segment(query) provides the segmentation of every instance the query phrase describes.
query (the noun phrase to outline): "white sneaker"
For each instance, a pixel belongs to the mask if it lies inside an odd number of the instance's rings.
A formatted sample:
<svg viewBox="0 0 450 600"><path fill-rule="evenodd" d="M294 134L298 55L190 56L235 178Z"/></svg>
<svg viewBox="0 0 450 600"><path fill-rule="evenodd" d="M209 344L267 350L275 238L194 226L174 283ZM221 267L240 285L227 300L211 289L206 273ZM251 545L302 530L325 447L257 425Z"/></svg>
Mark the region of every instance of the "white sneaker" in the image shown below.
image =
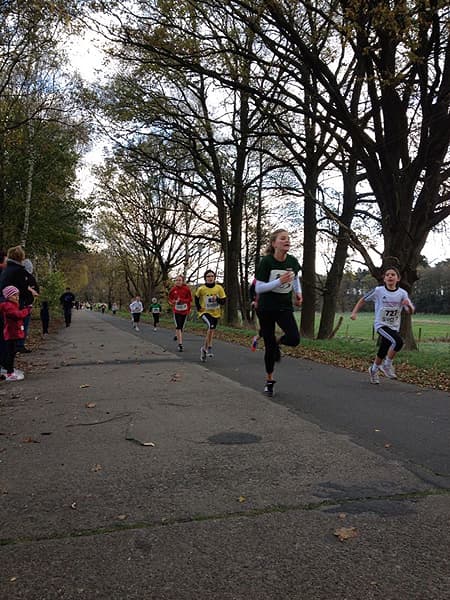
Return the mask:
<svg viewBox="0 0 450 600"><path fill-rule="evenodd" d="M5 382L12 382L19 381L24 379L24 377L23 375L19 375L14 372L10 376L6 375L5 380Z"/></svg>
<svg viewBox="0 0 450 600"><path fill-rule="evenodd" d="M206 362L206 355L207 357L206 351L202 345L200 353L200 358L201 362Z"/></svg>
<svg viewBox="0 0 450 600"><path fill-rule="evenodd" d="M372 367L371 366L368 370L370 378L370 383L373 384L378 384L380 383L379 379L378 370L374 372L372 369Z"/></svg>
<svg viewBox="0 0 450 600"><path fill-rule="evenodd" d="M397 378L393 365L388 365L384 363L382 363L379 368L382 373L387 377L390 379L397 379Z"/></svg>
<svg viewBox="0 0 450 600"><path fill-rule="evenodd" d="M135 330L138 332L140 331L139 327L136 326Z"/></svg>

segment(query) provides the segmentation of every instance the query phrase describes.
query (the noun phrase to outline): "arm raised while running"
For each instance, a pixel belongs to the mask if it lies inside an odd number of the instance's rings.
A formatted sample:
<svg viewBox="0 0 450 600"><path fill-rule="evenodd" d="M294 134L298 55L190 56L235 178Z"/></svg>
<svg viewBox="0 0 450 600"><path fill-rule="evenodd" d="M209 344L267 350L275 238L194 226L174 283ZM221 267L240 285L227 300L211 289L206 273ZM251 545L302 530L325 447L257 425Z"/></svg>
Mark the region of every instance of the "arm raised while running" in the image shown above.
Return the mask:
<svg viewBox="0 0 450 600"><path fill-rule="evenodd" d="M356 320L358 311L364 306L365 302L364 298L360 298L354 307L350 316L350 317L352 320Z"/></svg>

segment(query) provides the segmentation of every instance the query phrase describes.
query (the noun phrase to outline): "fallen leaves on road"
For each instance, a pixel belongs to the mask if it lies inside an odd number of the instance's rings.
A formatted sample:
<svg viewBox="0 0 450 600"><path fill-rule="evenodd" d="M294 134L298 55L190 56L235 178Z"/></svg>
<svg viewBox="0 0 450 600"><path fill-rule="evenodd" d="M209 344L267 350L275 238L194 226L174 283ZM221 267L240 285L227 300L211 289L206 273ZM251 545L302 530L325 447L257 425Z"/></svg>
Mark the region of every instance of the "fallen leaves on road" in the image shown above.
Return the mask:
<svg viewBox="0 0 450 600"><path fill-rule="evenodd" d="M335 536L338 537L339 541L343 542L349 539L351 539L357 537L358 535L357 529L354 527L342 527L335 530L334 533Z"/></svg>
<svg viewBox="0 0 450 600"><path fill-rule="evenodd" d="M38 440L36 440L31 437L27 437L22 440L22 443L40 443L40 441Z"/></svg>
<svg viewBox="0 0 450 600"><path fill-rule="evenodd" d="M180 381L181 377L181 374L179 373L173 373L170 380L172 382L176 382Z"/></svg>
<svg viewBox="0 0 450 600"><path fill-rule="evenodd" d="M96 464L91 468L91 472L98 472L102 470L102 465L100 464Z"/></svg>
<svg viewBox="0 0 450 600"><path fill-rule="evenodd" d="M85 407L88 408L92 408L96 407L96 403L94 402L89 402L85 404Z"/></svg>
<svg viewBox="0 0 450 600"><path fill-rule="evenodd" d="M88 384L83 384L79 386L81 388L79 389L88 388L91 386Z"/></svg>
<svg viewBox="0 0 450 600"><path fill-rule="evenodd" d="M240 495L237 499L237 501L240 503L244 503L246 501L246 497L241 495L241 497Z"/></svg>

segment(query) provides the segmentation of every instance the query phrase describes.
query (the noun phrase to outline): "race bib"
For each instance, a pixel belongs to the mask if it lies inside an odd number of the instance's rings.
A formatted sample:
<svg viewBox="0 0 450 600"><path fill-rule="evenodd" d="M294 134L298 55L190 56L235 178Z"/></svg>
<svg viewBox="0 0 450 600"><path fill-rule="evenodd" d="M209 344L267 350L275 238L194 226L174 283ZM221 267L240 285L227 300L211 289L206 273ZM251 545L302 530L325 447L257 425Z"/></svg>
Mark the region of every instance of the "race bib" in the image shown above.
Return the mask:
<svg viewBox="0 0 450 600"><path fill-rule="evenodd" d="M188 307L187 304L180 303L176 303L175 306L175 310L179 311L183 311L187 310Z"/></svg>
<svg viewBox="0 0 450 600"><path fill-rule="evenodd" d="M284 284L280 283L279 286L271 291L275 293L286 294L292 292L293 286L292 280L291 282L285 283ZM286 273L286 270L272 269L270 275L269 281L273 281L280 278L284 274Z"/></svg>
<svg viewBox="0 0 450 600"><path fill-rule="evenodd" d="M207 296L206 299L206 309L217 309L219 305L217 299L217 297Z"/></svg>
<svg viewBox="0 0 450 600"><path fill-rule="evenodd" d="M400 321L400 310L397 308L383 308L380 315L382 322L390 326L397 326Z"/></svg>
<svg viewBox="0 0 450 600"><path fill-rule="evenodd" d="M152 308L152 313L155 314L160 313L160 309L156 307L154 308Z"/></svg>

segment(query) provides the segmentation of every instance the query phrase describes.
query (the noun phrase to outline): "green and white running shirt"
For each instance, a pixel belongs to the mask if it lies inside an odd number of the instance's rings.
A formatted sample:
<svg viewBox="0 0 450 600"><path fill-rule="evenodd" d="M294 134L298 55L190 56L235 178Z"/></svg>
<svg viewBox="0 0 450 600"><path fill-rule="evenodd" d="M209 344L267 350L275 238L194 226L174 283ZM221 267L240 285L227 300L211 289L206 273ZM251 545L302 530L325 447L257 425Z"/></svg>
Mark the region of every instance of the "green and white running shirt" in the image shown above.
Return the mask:
<svg viewBox="0 0 450 600"><path fill-rule="evenodd" d="M277 261L272 254L265 256L261 259L256 271L256 280L263 282L270 282L275 280L288 271L294 271L296 278L300 270L300 265L296 258L288 253L284 262ZM292 298L293 282L281 284L270 291L258 294L258 310L293 310Z"/></svg>

